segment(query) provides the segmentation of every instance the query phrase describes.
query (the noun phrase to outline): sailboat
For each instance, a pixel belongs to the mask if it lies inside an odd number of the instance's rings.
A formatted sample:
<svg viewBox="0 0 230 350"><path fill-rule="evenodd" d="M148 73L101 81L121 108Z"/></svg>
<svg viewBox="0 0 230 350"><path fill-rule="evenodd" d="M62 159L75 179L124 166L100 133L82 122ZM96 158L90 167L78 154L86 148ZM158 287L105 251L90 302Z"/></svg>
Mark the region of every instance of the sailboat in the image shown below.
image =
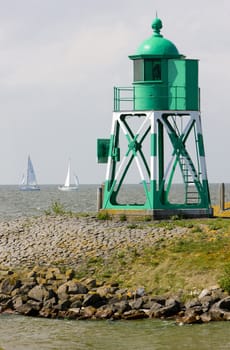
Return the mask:
<svg viewBox="0 0 230 350"><path fill-rule="evenodd" d="M59 190L64 191L75 191L79 189L79 182L78 178L76 174L73 174L74 184L75 185L71 185L71 164L70 159L68 163L67 173L64 185L58 187Z"/></svg>
<svg viewBox="0 0 230 350"><path fill-rule="evenodd" d="M36 176L35 173L34 169L30 156L28 156L27 171L27 176L23 175L22 181L20 186L20 190L25 191L35 191L40 190L40 188L37 184Z"/></svg>

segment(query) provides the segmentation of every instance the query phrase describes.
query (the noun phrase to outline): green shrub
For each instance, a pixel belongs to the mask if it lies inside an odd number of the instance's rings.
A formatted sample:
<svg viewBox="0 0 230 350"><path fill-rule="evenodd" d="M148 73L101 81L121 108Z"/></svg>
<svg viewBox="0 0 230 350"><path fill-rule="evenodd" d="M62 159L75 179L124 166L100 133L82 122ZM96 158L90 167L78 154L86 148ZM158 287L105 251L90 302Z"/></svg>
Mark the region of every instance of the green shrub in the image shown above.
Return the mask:
<svg viewBox="0 0 230 350"><path fill-rule="evenodd" d="M143 221L146 222L152 221L152 217L149 215L145 216L144 215Z"/></svg>
<svg viewBox="0 0 230 350"><path fill-rule="evenodd" d="M58 201L54 201L52 205L52 210L54 214L60 215L65 214L65 212L63 204L62 204Z"/></svg>
<svg viewBox="0 0 230 350"><path fill-rule="evenodd" d="M121 214L123 215L120 215L120 221L125 222L123 221L127 221L127 218L125 214Z"/></svg>
<svg viewBox="0 0 230 350"><path fill-rule="evenodd" d="M110 220L111 218L108 212L99 212L97 215L97 219L102 220Z"/></svg>
<svg viewBox="0 0 230 350"><path fill-rule="evenodd" d="M138 227L137 224L130 224L126 226L128 227L126 228L132 229L136 229Z"/></svg>

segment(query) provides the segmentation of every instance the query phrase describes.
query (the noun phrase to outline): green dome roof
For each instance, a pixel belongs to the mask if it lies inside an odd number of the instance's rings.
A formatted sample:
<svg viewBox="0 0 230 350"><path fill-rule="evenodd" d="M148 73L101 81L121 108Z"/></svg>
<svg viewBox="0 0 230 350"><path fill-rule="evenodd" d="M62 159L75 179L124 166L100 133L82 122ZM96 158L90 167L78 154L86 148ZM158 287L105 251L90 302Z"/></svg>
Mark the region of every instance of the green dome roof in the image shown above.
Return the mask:
<svg viewBox="0 0 230 350"><path fill-rule="evenodd" d="M163 57L161 56L170 57L180 57L181 55L178 51L175 45L170 41L166 39L160 34L160 30L162 27L162 23L160 19L156 17L152 24L153 31L153 35L142 42L142 43L138 48L135 54L129 57L132 58L137 58L141 56L157 56Z"/></svg>

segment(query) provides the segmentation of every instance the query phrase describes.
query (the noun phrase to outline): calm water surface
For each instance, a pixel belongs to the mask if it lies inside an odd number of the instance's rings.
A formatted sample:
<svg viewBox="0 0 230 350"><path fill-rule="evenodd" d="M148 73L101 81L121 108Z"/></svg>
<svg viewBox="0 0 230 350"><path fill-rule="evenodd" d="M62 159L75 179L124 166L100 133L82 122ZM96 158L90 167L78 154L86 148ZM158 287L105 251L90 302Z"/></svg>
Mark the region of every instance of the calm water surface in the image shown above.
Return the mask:
<svg viewBox="0 0 230 350"><path fill-rule="evenodd" d="M65 209L78 212L95 212L97 207L97 191L98 185L81 185L79 190L75 192L60 192L57 185L41 185L41 191L29 192L19 191L17 186L0 186L0 219L9 218L13 218L21 216L41 215L46 210L50 209L55 201L61 202ZM123 194L123 198L130 203L135 202L140 202L144 197L142 185L128 185ZM219 199L219 184L210 184L210 192L212 204L216 204ZM178 200L183 196L182 191L182 185L176 185L172 192L172 196L174 200ZM225 184L226 192L225 200L230 202L230 184Z"/></svg>
<svg viewBox="0 0 230 350"><path fill-rule="evenodd" d="M127 321L77 321L53 320L34 318L19 316L5 316L0 316L0 345L5 350L22 350L26 349L33 350L101 350L180 350L205 350L216 349L214 350L230 349L230 322L220 322L198 325L177 326L173 322L153 320Z"/></svg>

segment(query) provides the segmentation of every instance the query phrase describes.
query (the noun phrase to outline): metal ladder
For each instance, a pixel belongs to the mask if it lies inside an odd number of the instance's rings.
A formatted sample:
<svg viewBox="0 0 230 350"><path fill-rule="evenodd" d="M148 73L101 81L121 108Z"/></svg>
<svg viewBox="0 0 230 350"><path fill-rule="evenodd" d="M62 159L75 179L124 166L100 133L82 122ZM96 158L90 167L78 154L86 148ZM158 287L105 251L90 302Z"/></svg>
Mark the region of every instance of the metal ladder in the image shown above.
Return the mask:
<svg viewBox="0 0 230 350"><path fill-rule="evenodd" d="M199 202L200 198L198 190L196 184L194 180L194 174L196 174L196 172L193 164L189 156L187 155L186 157L181 155L179 161L182 174L185 187L185 204L189 205L196 204ZM192 169L193 174L192 176L191 171ZM189 162L189 167L188 165ZM190 165L190 170L189 168Z"/></svg>

